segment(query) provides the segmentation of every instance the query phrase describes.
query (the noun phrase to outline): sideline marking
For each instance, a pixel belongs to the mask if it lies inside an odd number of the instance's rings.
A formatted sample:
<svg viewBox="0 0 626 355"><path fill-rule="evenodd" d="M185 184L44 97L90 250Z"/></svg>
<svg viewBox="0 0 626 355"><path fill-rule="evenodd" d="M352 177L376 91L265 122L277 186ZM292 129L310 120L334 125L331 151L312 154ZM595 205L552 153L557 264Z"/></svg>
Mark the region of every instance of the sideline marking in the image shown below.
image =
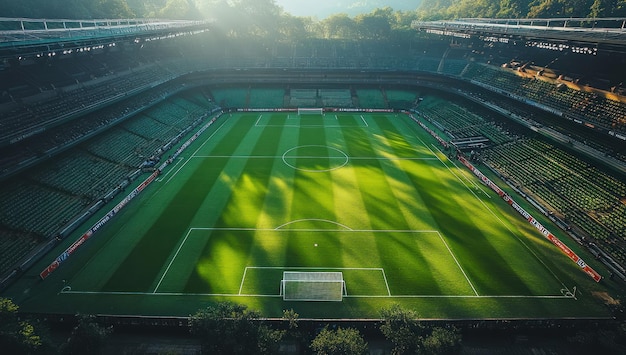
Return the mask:
<svg viewBox="0 0 626 355"><path fill-rule="evenodd" d="M220 126L195 150L192 154L172 175L165 183L167 184L168 183L177 175L179 171L183 169L190 160L195 156L198 151L204 147L204 146L214 135L218 133L223 126L229 121L228 119L224 119L224 120Z"/></svg>
<svg viewBox="0 0 626 355"><path fill-rule="evenodd" d="M166 269L160 279L153 292L154 294L157 291L160 285L167 274L171 266L176 258L182 247L185 243L192 230L193 229L189 229L189 230L176 251L174 255L170 261Z"/></svg>
<svg viewBox="0 0 626 355"><path fill-rule="evenodd" d="M439 231L436 232L440 238L449 252L452 257L460 270L471 287L477 297L479 295L477 291L467 275L452 251L451 250L447 243L444 239Z"/></svg>
<svg viewBox="0 0 626 355"><path fill-rule="evenodd" d="M185 160L185 157L181 156L179 156L178 158L177 156L176 163L169 169L168 169L167 173L163 175L156 179L157 182L162 182L167 176L173 172L175 167Z"/></svg>
<svg viewBox="0 0 626 355"><path fill-rule="evenodd" d="M226 297L263 297L274 298L283 297L279 295L245 294L203 293L163 292L136 292L114 291L77 291L72 290L68 291L61 291L60 294L75 295L99 295L122 296L132 295L145 296L203 296ZM507 298L512 299L572 299L576 300L576 298L569 295L477 295L392 295L388 296L384 295L353 295L349 296L344 296L344 298L431 298L458 298L481 299Z"/></svg>
<svg viewBox="0 0 626 355"><path fill-rule="evenodd" d="M445 167L458 179L461 183L479 202L503 227L509 231L510 235L517 239L536 260L543 265L546 270L555 278L556 282L560 283L562 287L569 290L569 289L565 284L556 274L539 256L536 252L532 250L524 240L518 235L495 213L493 209L486 204L484 200L479 197L462 179L458 177L446 163L419 137L416 138L441 162L441 164ZM457 169L462 169L455 165L457 164L452 163ZM507 212L501 211L503 213Z"/></svg>

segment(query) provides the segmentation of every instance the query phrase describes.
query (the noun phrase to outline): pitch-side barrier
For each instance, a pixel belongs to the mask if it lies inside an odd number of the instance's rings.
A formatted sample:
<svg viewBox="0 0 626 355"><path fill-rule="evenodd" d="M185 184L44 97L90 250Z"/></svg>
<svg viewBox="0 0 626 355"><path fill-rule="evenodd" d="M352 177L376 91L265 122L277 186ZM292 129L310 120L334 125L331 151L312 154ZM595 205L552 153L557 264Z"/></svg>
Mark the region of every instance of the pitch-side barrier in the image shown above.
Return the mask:
<svg viewBox="0 0 626 355"><path fill-rule="evenodd" d="M511 206L541 233L547 239L555 245L573 261L587 274L597 282L601 282L602 276L588 265L575 253L541 224L531 215L526 211L498 186L487 177L479 170L470 163L463 155L459 154L458 159L477 177L485 184L495 192ZM445 147L448 147L447 142L441 138L433 131L411 114L408 115L412 119L435 138Z"/></svg>
<svg viewBox="0 0 626 355"><path fill-rule="evenodd" d="M475 167L463 156L459 155L458 157L459 161L465 165L477 177L486 185L495 192L521 215L543 235L547 239L555 245L582 269L586 273L597 282L601 282L602 276L588 265L574 252L540 223L529 213L526 211L498 186L487 177L479 170Z"/></svg>
<svg viewBox="0 0 626 355"><path fill-rule="evenodd" d="M204 125L191 137L165 162L155 171L121 201L74 242L50 264L46 268L40 272L40 278L43 280L53 272L66 260L95 233L132 200L150 184L155 180L163 169L173 162L175 158L198 138L204 131L216 121L219 116L216 116Z"/></svg>

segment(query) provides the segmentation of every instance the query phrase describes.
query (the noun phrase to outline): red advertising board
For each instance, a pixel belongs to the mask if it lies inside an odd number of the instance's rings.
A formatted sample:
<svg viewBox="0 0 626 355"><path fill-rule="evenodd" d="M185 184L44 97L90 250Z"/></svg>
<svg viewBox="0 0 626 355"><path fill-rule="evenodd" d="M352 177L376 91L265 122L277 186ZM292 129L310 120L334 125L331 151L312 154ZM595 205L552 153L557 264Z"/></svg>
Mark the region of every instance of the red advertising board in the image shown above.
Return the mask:
<svg viewBox="0 0 626 355"><path fill-rule="evenodd" d="M573 261L586 273L598 283L603 277L583 261L579 256L535 219L531 214L526 211L507 194L475 167L463 156L459 154L458 159L480 179L501 197L510 205L543 235L556 246Z"/></svg>

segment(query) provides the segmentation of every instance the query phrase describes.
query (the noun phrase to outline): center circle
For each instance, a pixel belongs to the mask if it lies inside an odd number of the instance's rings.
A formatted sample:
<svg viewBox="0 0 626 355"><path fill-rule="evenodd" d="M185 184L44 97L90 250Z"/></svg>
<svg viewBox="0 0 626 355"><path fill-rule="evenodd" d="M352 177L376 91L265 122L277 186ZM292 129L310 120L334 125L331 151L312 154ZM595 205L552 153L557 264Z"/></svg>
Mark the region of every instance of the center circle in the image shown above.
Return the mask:
<svg viewBox="0 0 626 355"><path fill-rule="evenodd" d="M347 164L349 160L348 156L342 151L336 148L322 145L304 145L292 148L288 150L283 154L282 159L286 165L294 169L307 172L326 172L341 168Z"/></svg>

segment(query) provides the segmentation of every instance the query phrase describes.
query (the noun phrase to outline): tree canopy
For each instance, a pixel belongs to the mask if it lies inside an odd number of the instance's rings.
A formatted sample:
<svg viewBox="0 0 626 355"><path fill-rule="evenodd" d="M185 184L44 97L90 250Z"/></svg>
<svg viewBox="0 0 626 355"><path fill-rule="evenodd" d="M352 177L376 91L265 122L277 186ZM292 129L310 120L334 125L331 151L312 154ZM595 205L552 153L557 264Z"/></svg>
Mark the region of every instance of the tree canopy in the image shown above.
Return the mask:
<svg viewBox="0 0 626 355"><path fill-rule="evenodd" d="M27 319L21 319L18 314L19 307L11 299L5 298L0 298L0 347L3 353L12 354L30 354L47 353L50 349L50 345L47 340L41 334L42 329L40 325Z"/></svg>
<svg viewBox="0 0 626 355"><path fill-rule="evenodd" d="M392 346L392 354L454 354L460 352L462 337L458 329L451 327L447 328L437 327L430 329L422 324L419 320L418 314L409 309L404 309L396 304L392 306L381 310L381 316L383 320L380 329L387 340L391 342Z"/></svg>
<svg viewBox="0 0 626 355"><path fill-rule="evenodd" d="M335 330L328 329L326 326L313 340L311 344L311 348L315 354L323 355L344 354L368 354L368 346L367 344L358 330L353 328L343 328L339 327Z"/></svg>
<svg viewBox="0 0 626 355"><path fill-rule="evenodd" d="M529 18L580 17L610 17L626 15L626 0L424 0L418 10L418 17L423 20L451 19L456 18Z"/></svg>
<svg viewBox="0 0 626 355"><path fill-rule="evenodd" d="M73 354L83 354L87 353L92 354L97 354L101 352L105 344L108 337L112 331L112 327L104 327L98 324L94 316L78 315L78 323L72 331L70 336L60 348L60 353L68 355Z"/></svg>
<svg viewBox="0 0 626 355"><path fill-rule="evenodd" d="M148 17L178 19L212 19L230 21L240 31L251 31L270 35L281 30L285 25L300 28L304 27L302 23L293 23L294 16L284 11L275 0L22 0L0 2L0 12L3 17L56 18L84 19L97 18L136 18ZM626 16L626 0L422 0L416 9L409 11L396 11L388 7L376 9L368 13L352 16L338 13L318 22L311 17L297 17L304 22L317 22L321 24L327 37L355 37L363 34L358 28L375 29L373 37L381 37L389 28L406 27L410 19L431 20L480 17L485 18L614 17Z"/></svg>
<svg viewBox="0 0 626 355"><path fill-rule="evenodd" d="M284 332L271 329L258 320L260 313L247 309L247 306L228 302L221 302L215 305L200 310L189 318L191 333L195 335L201 340L203 353L218 354L268 354L275 353L280 340L284 336Z"/></svg>

